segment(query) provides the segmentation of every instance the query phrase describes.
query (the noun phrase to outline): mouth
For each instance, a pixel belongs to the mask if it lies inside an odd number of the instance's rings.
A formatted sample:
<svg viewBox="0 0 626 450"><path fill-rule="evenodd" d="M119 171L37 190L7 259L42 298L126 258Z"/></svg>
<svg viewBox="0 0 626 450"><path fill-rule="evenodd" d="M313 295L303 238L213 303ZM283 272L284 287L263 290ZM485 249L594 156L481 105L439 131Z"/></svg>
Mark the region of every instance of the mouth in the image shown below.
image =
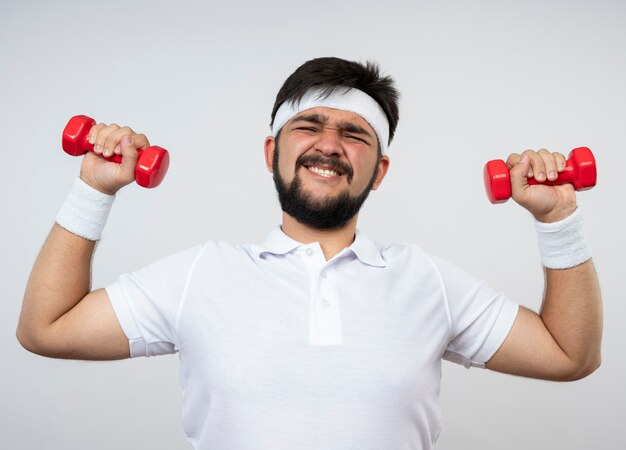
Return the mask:
<svg viewBox="0 0 626 450"><path fill-rule="evenodd" d="M296 165L306 168L310 172L324 178L331 178L340 177L345 175L349 183L352 178L352 168L344 162L317 156L311 156L307 155L300 158Z"/></svg>
<svg viewBox="0 0 626 450"><path fill-rule="evenodd" d="M315 165L304 165L305 168L309 170L309 171L326 178L337 177L343 175L343 173L331 168Z"/></svg>

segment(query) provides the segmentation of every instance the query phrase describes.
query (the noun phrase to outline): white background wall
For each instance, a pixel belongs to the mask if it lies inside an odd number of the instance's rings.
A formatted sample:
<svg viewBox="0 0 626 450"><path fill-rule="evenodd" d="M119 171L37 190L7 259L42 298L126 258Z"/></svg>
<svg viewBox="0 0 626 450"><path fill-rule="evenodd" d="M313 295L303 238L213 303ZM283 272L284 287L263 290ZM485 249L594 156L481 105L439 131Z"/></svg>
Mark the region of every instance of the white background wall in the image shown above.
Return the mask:
<svg viewBox="0 0 626 450"><path fill-rule="evenodd" d="M179 421L181 407L176 356L107 363L60 361L33 356L20 347L14 335L26 281L35 258L81 163L60 151L60 133L71 114L88 114L100 121L128 124L172 152L171 171L162 186L150 192L133 185L120 193L94 262L94 288L111 283L119 274L206 239L259 242L281 217L271 178L263 166L262 147L275 94L288 74L309 58L332 55L357 60L374 59L396 79L402 94L400 127L390 151L392 167L381 189L368 199L359 226L378 241L418 241L427 251L450 259L531 308L539 307L543 283L531 217L513 203L493 207L484 197L481 168L486 160L529 148L545 147L563 152L585 145L595 151L599 166L599 186L579 196L604 294L605 326L602 368L584 381L562 384L522 379L445 363L442 396L444 427L437 449L624 449L623 419L626 415L623 356L625 303L622 284L625 221L624 188L626 101L626 2L617 0L577 1L339 1L291 2L283 0L227 2L119 1L3 1L0 5L0 137L3 147L0 180L4 203L0 232L0 273L4 295L0 304L0 449L187 448Z"/></svg>

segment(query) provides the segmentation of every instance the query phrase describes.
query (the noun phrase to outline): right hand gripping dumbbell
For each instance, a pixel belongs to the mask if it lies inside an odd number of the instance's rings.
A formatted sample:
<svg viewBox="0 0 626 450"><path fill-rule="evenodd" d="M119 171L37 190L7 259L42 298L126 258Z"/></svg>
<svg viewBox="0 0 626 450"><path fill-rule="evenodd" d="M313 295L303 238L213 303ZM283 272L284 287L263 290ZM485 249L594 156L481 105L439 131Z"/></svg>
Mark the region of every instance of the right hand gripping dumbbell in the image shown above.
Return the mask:
<svg viewBox="0 0 626 450"><path fill-rule="evenodd" d="M553 181L538 182L533 178L528 179L528 185L544 185L551 186L571 183L577 191L589 189L596 185L597 173L595 159L590 149L586 147L579 147L572 150L568 156L565 169L559 173L557 179ZM511 197L512 193L509 170L506 164L503 160L492 160L487 163L484 168L484 181L487 194L491 203L503 203Z"/></svg>
<svg viewBox="0 0 626 450"><path fill-rule="evenodd" d="M135 180L141 187L152 188L158 186L166 175L169 165L169 154L167 150L157 146L152 146L143 150L139 149L137 150L139 158L135 170ZM93 150L94 146L87 140L88 134L92 127L96 124L95 120L83 115L78 115L71 118L63 131L62 140L62 147L65 152L73 156L79 156ZM106 157L99 155L106 160L117 163L121 163L122 159L122 155L114 155L110 157Z"/></svg>

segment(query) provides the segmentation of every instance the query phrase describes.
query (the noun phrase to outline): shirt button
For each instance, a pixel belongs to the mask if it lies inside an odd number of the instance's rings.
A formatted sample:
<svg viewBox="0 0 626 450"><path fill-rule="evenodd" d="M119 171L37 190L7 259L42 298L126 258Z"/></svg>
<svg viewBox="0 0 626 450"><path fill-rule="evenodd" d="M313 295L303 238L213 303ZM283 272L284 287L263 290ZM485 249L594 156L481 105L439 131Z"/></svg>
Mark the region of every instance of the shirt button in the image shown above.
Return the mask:
<svg viewBox="0 0 626 450"><path fill-rule="evenodd" d="M331 306L329 302L325 299L323 300L322 301L322 306L325 308L327 308Z"/></svg>
<svg viewBox="0 0 626 450"><path fill-rule="evenodd" d="M321 278L326 279L328 275L327 274L326 272L322 272L321 274Z"/></svg>
<svg viewBox="0 0 626 450"><path fill-rule="evenodd" d="M306 250L306 254L307 256L311 256L313 254L313 250L311 248L307 248Z"/></svg>

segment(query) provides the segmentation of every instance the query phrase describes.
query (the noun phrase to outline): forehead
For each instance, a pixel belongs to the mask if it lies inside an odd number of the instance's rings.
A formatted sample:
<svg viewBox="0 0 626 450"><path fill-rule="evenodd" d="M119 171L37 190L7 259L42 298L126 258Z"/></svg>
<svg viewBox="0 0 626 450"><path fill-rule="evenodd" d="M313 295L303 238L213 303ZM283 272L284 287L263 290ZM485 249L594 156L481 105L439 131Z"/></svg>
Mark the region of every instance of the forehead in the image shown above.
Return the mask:
<svg viewBox="0 0 626 450"><path fill-rule="evenodd" d="M363 128L374 136L376 136L376 133L369 123L362 117L354 112L338 109L326 107L315 107L300 112L289 121L292 122L304 116L317 115L327 120L327 124L334 126L340 126L349 123L357 125Z"/></svg>

